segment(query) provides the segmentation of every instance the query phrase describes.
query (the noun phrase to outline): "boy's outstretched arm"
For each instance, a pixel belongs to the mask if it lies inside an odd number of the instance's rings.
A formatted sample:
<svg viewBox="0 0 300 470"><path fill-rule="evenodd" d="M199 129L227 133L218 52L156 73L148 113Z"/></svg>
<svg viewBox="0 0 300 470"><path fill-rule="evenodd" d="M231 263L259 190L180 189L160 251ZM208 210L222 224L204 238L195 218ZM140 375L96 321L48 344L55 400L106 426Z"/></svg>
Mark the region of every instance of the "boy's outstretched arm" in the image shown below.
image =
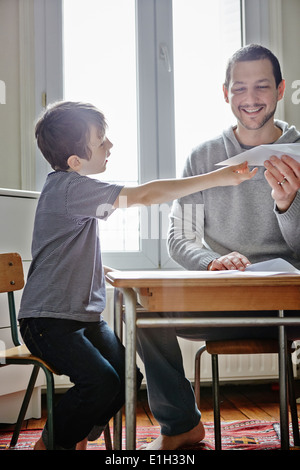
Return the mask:
<svg viewBox="0 0 300 470"><path fill-rule="evenodd" d="M134 187L124 187L121 191L114 204L115 208L121 207L124 208L134 205L143 205L147 206L153 204L158 204L174 200L196 192L218 186L226 186L237 185L252 178L257 173L257 167L250 171L246 161L243 164L222 168L206 174L190 177L178 179L156 180Z"/></svg>

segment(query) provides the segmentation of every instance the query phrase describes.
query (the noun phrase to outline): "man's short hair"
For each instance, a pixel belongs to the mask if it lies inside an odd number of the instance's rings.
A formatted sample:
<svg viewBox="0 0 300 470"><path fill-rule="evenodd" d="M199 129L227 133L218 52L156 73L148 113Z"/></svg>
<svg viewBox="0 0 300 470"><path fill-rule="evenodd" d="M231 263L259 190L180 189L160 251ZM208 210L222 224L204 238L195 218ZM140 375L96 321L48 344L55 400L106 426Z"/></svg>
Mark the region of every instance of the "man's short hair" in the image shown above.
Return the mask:
<svg viewBox="0 0 300 470"><path fill-rule="evenodd" d="M67 161L71 155L76 155L85 159L90 159L92 150L88 147L90 134L90 126L95 125L99 132L98 136L101 140L104 138L107 126L104 115L97 108L90 104L77 102L63 101L52 104L48 107L46 111L36 124L35 133L38 146L44 156L54 170L67 170L69 167Z"/></svg>
<svg viewBox="0 0 300 470"><path fill-rule="evenodd" d="M261 60L266 59L270 60L273 68L273 72L277 89L280 82L281 84L282 78L281 68L277 58L270 50L260 45L256 44L251 44L241 48L236 52L235 52L228 62L226 72L225 81L224 86L228 89L231 76L232 69L234 65L238 62L249 61Z"/></svg>

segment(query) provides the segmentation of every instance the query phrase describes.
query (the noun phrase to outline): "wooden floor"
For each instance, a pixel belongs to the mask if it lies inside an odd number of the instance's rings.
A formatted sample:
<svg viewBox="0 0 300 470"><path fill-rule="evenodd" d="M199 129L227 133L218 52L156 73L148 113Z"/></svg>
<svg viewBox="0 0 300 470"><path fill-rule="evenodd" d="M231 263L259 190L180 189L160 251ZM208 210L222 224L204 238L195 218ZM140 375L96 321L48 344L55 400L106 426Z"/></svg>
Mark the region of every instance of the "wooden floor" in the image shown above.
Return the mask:
<svg viewBox="0 0 300 470"><path fill-rule="evenodd" d="M221 400L221 420L226 421L254 419L272 421L279 421L279 393L277 384L256 384L252 385L247 384L243 385L220 386ZM138 395L137 418L137 426L157 426L158 424L154 418L148 406L147 395L145 390L141 390ZM210 386L205 386L201 388L201 410L203 422L213 422L212 392ZM43 414L41 419L30 419L24 423L24 428L31 429L39 429L43 428L46 417L46 407L43 399ZM300 381L296 381L296 396L300 398ZM300 419L300 404L298 404L298 415ZM0 425L0 433L3 428L3 425ZM5 424L5 430L10 429Z"/></svg>
<svg viewBox="0 0 300 470"><path fill-rule="evenodd" d="M233 385L220 387L220 395L221 421L228 421L253 419L271 421L279 421L280 416L279 411L279 392L277 384L248 385ZM146 426L158 424L149 410L146 393L142 392L139 396L137 415L137 420L138 424ZM203 422L213 422L213 412L212 391L210 386L201 387L201 413ZM296 396L300 399L300 382L296 381ZM300 419L300 403L297 404L298 412L298 416Z"/></svg>

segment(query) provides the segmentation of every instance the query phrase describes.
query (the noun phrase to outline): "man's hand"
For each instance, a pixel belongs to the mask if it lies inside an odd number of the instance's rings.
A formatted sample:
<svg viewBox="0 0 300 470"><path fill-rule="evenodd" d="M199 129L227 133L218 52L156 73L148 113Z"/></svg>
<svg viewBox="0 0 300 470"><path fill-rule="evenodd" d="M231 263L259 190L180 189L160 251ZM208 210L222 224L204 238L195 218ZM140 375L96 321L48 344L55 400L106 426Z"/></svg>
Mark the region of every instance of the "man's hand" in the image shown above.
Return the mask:
<svg viewBox="0 0 300 470"><path fill-rule="evenodd" d="M300 188L300 163L294 159L286 155L284 155L280 158L273 156L268 160L264 162L265 168L266 168L265 177L272 189L272 196L275 201L278 208L281 212L286 211L290 206Z"/></svg>
<svg viewBox="0 0 300 470"><path fill-rule="evenodd" d="M233 252L228 254L214 260L208 265L207 269L212 271L219 270L239 270L244 271L247 266L251 264L249 260L244 256L237 252Z"/></svg>

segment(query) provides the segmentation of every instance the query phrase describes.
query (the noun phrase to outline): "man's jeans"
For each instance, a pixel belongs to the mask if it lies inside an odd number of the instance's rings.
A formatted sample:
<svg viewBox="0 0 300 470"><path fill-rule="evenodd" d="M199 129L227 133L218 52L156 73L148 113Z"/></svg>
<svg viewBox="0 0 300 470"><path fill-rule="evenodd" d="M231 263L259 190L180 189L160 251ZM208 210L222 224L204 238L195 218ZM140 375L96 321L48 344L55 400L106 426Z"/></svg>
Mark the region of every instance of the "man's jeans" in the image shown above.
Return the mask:
<svg viewBox="0 0 300 470"><path fill-rule="evenodd" d="M193 388L185 375L180 347L178 341L179 337L194 341L258 338L278 338L278 327L268 328L258 327L233 328L225 327L221 328L197 327L184 328L166 327L153 328L137 328L137 350L144 364L146 374L149 404L154 417L160 424L162 434L170 436L177 435L189 431L198 424L201 415L196 406ZM185 317L220 317L221 312L186 312L185 314L173 312L153 312L146 315L154 318ZM229 312L229 316L275 316L278 312ZM300 327L287 327L287 337L291 340L300 339ZM299 317L300 311L286 312L286 316L294 316Z"/></svg>
<svg viewBox="0 0 300 470"><path fill-rule="evenodd" d="M61 374L68 376L74 385L60 399L54 411L55 442L59 448L71 449L88 435L94 425L105 426L108 422L125 403L125 351L123 346L105 321L83 323L78 321L47 318L31 318L20 320L21 333L24 341L31 353L43 359ZM139 388L142 378L142 374L138 370L137 381Z"/></svg>

